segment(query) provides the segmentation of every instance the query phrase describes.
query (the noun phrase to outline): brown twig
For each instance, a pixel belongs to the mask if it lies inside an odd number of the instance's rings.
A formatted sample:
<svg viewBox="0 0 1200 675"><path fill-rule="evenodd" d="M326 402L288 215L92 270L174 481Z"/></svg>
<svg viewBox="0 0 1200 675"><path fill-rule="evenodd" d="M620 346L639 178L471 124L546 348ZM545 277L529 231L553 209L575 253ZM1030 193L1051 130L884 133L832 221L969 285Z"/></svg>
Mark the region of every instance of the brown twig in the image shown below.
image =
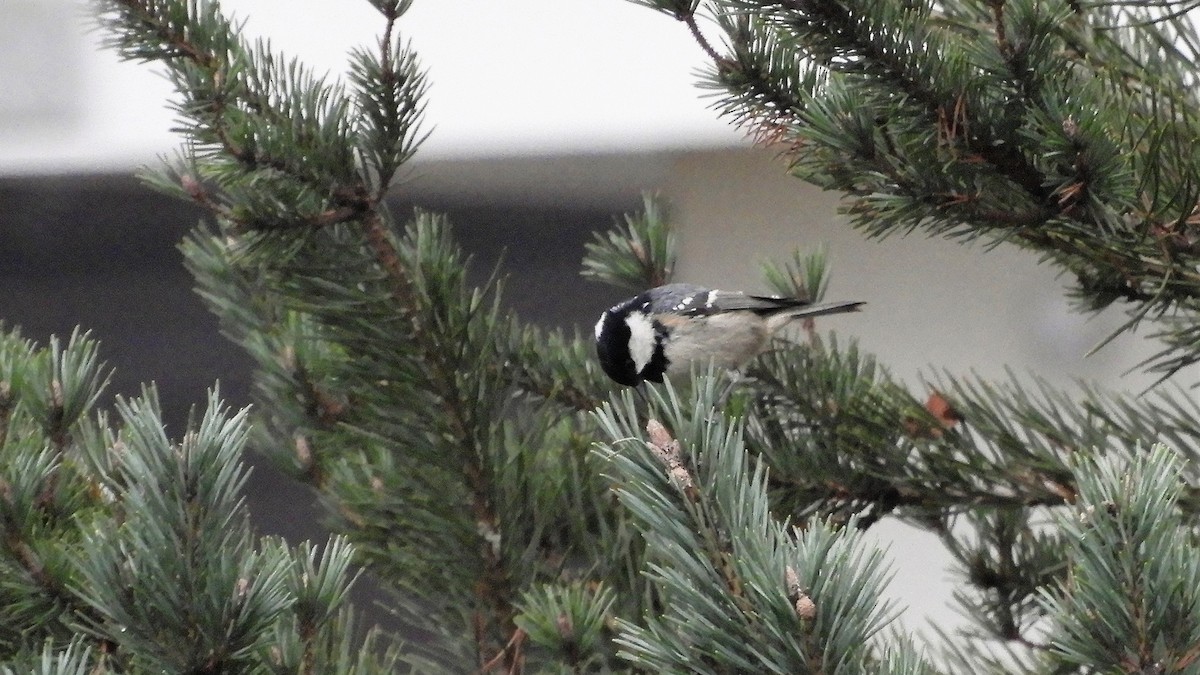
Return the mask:
<svg viewBox="0 0 1200 675"><path fill-rule="evenodd" d="M1011 60L1013 53L1013 49L1008 39L1004 19L1004 8L1006 0L988 0L993 13L993 21L999 50L1006 60Z"/></svg>
<svg viewBox="0 0 1200 675"><path fill-rule="evenodd" d="M479 673L486 673L502 665L506 666L508 674L515 675L523 671L524 660L522 652L523 643L527 635L523 629L516 627L507 643L490 659L483 663L480 667Z"/></svg>
<svg viewBox="0 0 1200 675"><path fill-rule="evenodd" d="M0 448L3 448L6 443L11 416L15 407L11 383L5 380L0 380Z"/></svg>
<svg viewBox="0 0 1200 675"><path fill-rule="evenodd" d="M692 36L701 48L715 64L719 66L725 63L726 60L717 52L701 31L695 16L695 12L689 12L676 17L687 26Z"/></svg>

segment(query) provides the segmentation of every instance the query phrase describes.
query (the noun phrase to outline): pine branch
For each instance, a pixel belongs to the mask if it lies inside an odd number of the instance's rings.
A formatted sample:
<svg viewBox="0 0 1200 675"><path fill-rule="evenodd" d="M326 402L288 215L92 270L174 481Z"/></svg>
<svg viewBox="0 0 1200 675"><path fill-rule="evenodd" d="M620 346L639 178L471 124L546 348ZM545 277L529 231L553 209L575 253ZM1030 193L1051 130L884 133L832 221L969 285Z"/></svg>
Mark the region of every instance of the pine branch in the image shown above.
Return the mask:
<svg viewBox="0 0 1200 675"><path fill-rule="evenodd" d="M582 272L584 277L636 292L668 283L672 279L677 253L677 239L668 222L660 200L650 194L643 194L643 211L624 215L625 225L605 233L596 233L592 242L587 243Z"/></svg>
<svg viewBox="0 0 1200 675"><path fill-rule="evenodd" d="M424 112L424 98L427 87L425 76L418 68L414 54L394 37L397 21L409 3L391 3L379 6L386 19L386 25L376 53L360 50L352 55L352 81L358 91L359 107L365 119L358 151L365 166L369 168L368 179L375 186L374 201L382 202L400 166L410 158L425 136L419 133L419 124Z"/></svg>
<svg viewBox="0 0 1200 675"><path fill-rule="evenodd" d="M1123 299L1130 307L1127 329L1148 318L1164 317L1163 351L1144 366L1167 377L1200 358L1190 327L1200 304L1200 248L1194 220L1200 182L1195 140L1200 102L1195 97L1196 29L1169 9L1118 4L1086 6L1022 2L924 5L905 2L808 2L804 0L725 0L712 4L712 16L725 35L726 55L716 53L705 85L719 92L718 108L764 143L783 148L796 175L849 196L845 209L855 225L876 236L919 229L951 237L1013 243L1037 251L1078 280L1073 295L1087 312ZM696 8L668 2L644 3L680 19L694 20Z"/></svg>
<svg viewBox="0 0 1200 675"><path fill-rule="evenodd" d="M711 414L720 384L714 377L703 380L694 400L684 400L668 385L664 396L655 395L652 415L663 414L673 431L652 418L643 437L631 397L626 396L620 405L606 405L598 415L609 440L599 450L608 462L607 473L616 492L648 544L646 574L662 596L662 609L636 623L621 621L618 642L625 656L640 668L679 672L701 669L705 672L823 672L843 667L861 671L872 661L871 637L890 620L890 608L879 597L884 572L879 554L866 551L854 528L837 530L822 522L810 522L805 530L790 531L769 514L766 465L751 461L742 442L740 429ZM907 668L920 673L919 658L909 657Z"/></svg>
<svg viewBox="0 0 1200 675"><path fill-rule="evenodd" d="M1031 630L1060 609L1037 598L1087 564L1064 559L1065 537L1039 530L1037 516L1071 508L1091 489L1077 459L1096 446L1135 464L1150 440L1168 441L1191 458L1199 453L1195 406L1168 396L1134 402L1085 389L1071 396L1036 382L937 377L917 394L901 387L869 358L809 330L806 344L785 344L759 360L724 412L745 414L739 423L714 412L717 382L709 376L652 395L650 413L667 423L643 431L630 397L584 416L612 391L590 355L590 339L528 328L502 308L497 278L474 288L444 219L420 211L397 223L382 200L418 144L426 80L397 32L404 0L370 0L383 17L382 36L351 56L350 86L328 81L241 36L241 28L208 2L107 0L109 27L124 55L164 62L180 94L179 112L191 145L156 184L204 207L216 221L184 244L202 294L257 363L263 443L321 492L360 558L401 595L395 611L430 625L434 640L403 655L415 667L488 671L654 668L684 672L933 671L911 643L878 635L890 614L878 600L883 568L856 531L891 513L939 533L962 567L967 589L960 595L992 642L947 655L954 662L1073 660L1079 630L1043 640ZM952 236L1018 241L1076 274L1083 302L1132 301L1139 319L1178 310L1180 325L1162 324L1168 350L1156 364L1170 369L1196 356L1188 318L1200 307L1193 120L1199 108L1178 59L1200 48L1170 15L1161 30L1101 27L1096 16L1141 16L1101 7L1014 2L976 5L732 0L710 4L726 43L720 47L701 31L700 2L644 0L682 22L714 62L713 84L727 91L723 110L792 153L793 171L851 194L850 215L873 234L920 228ZM90 524L119 515L134 526L87 531L94 561L67 591L92 587L90 631L124 666L202 672L249 667L292 673L384 666L349 662L343 601L351 549L335 540L324 556L250 538L236 494L241 475L233 456L248 433L209 418L178 444L165 439L150 403L126 408L120 437L70 426L77 395L59 374L42 380L38 414L19 420L0 385L0 452L14 447L18 425L58 439L36 461L50 466L84 442L113 499ZM587 275L638 289L670 279L676 244L656 201L647 198L645 210L588 247ZM826 269L820 255L772 269L769 282L782 291L820 295ZM168 569L215 604L190 607L146 569ZM1180 489L1167 509L1178 518L1200 502ZM269 656L253 651L251 634L280 636ZM1159 75L1133 67L1149 58L1177 59ZM10 546L9 568L37 570L31 559ZM1136 666L1160 657L1142 634ZM588 452L599 426L609 439L601 453ZM1186 668L1194 657L1171 646L1166 655ZM25 512L13 506L6 528L20 529ZM0 348L0 384L12 381ZM166 654L168 641L193 650Z"/></svg>
<svg viewBox="0 0 1200 675"><path fill-rule="evenodd" d="M1146 443L1161 440L1192 459L1200 455L1198 414L1190 397L1159 394L1150 400L1117 397L1086 387L1073 396L1035 380L1013 378L1008 384L995 385L979 379L942 377L932 383L926 401L903 390L870 360L853 349L821 341L783 345L751 369L754 391L748 412L749 442L772 466L771 494L776 510L802 518L831 515L843 523L854 517L862 528L891 513L938 534L959 563L966 586L955 594L986 636L1035 653L1046 649L1029 631L1043 622L1045 611L1037 599L1065 577L1064 537L1036 524L1051 510L1075 504L1080 496L1073 463L1094 448L1105 448L1115 457L1140 458ZM1177 497L1183 513L1195 510L1194 496L1188 490Z"/></svg>
<svg viewBox="0 0 1200 675"><path fill-rule="evenodd" d="M598 584L591 589L577 584L565 587L545 586L527 591L521 604L521 612L516 622L532 642L559 652L559 658L575 672L581 673L593 666L603 662L604 642L609 638L604 633L604 623L616 598L611 589Z"/></svg>
<svg viewBox="0 0 1200 675"><path fill-rule="evenodd" d="M955 600L974 621L977 628L976 638L1006 644L1010 653L1017 650L1040 657L1048 647L1037 640L1037 627L1044 622L1045 613L1038 604L1039 593L1061 582L1066 574L1066 563L1062 554L1065 543L1059 534L1037 525L1046 510L1010 509L974 512L945 519L939 529L942 541L959 566L960 573L968 585L955 591Z"/></svg>
<svg viewBox="0 0 1200 675"><path fill-rule="evenodd" d="M278 373L280 380L298 385L307 404L288 435L304 472L343 502L341 512L362 541L390 549L390 525L370 534L378 522L341 465L317 462L342 445L360 456L373 456L394 443L409 447L423 435L436 440L422 456L433 464L423 470L407 462L415 477L432 472L441 479L457 472L467 503L448 503L451 508L464 508L475 534L453 533L445 551L472 552L482 566L475 587L476 623L485 627L476 650L490 655L492 641L512 625L508 569L489 539L503 527L493 509L492 430L505 392L493 367L505 322L485 292L474 294L462 284L461 265L439 228L422 215L406 233L396 231L380 202L396 172L415 147L425 85L411 52L400 47L394 24L408 3L378 3L387 23L377 49L355 52L351 79L359 93L355 120L339 86L326 84L261 47L245 47L232 25L208 6L191 7L179 22L172 17L185 9L181 3L126 3L113 25L133 45L165 37L171 47L154 54L165 59L184 98L205 100L202 106L187 105L191 138L205 151L175 173L174 183L220 218L221 236L242 241L225 254L214 244L193 246L195 252L207 247L207 265L263 266L246 281L264 290L266 303L279 303L284 311L266 310L272 316L242 317L235 331L247 338L293 314L313 323L320 340L331 346L335 358L320 372L292 356L291 373ZM361 432L380 428L379 403L372 391L382 379L430 404L425 415L383 415L383 434ZM303 351L284 342L259 362ZM354 332L368 316L377 324L369 337ZM198 77L226 84L208 91L194 86ZM228 47L223 51L208 49L213 40ZM364 363L379 363L380 369L367 373ZM476 364L493 375L478 378ZM377 476L366 485L387 484ZM398 355L397 342L411 349Z"/></svg>
<svg viewBox="0 0 1200 675"><path fill-rule="evenodd" d="M862 354L852 345L843 349L835 341L780 344L748 369L753 378L748 427L752 444L772 463L778 500L791 513L857 513L865 524L895 509L914 516L965 507L1013 508L1062 505L1075 499L1070 467L1071 457L1092 447L1106 447L1132 455L1148 441L1161 440L1192 457L1200 457L1200 429L1194 421L1200 414L1188 397L1160 393L1148 398L1130 399L1083 387L1075 397L1037 380L1010 375L1010 382L998 386L978 378L941 377L928 384L928 394L911 394L895 382L869 355Z"/></svg>
<svg viewBox="0 0 1200 675"><path fill-rule="evenodd" d="M13 333L0 335L0 377L14 384L9 440L0 450L0 672L215 672L263 670L272 658L280 665L301 641L314 666L306 672L347 671L354 635L347 627L352 612L345 605L352 549L336 538L319 557L307 543L295 554L279 541L253 541L240 492L247 472L238 459L247 434L245 413L225 415L214 392L206 412L178 444L167 439L152 389L140 399L118 402L123 421L120 430L109 427L107 415L89 416L107 377L95 342L78 333L65 345L52 338L49 348L39 349ZM396 659L380 651L365 657L354 654L361 672L385 672Z"/></svg>
<svg viewBox="0 0 1200 675"><path fill-rule="evenodd" d="M94 660L90 648L79 640L74 640L61 650L52 643L47 642L36 656L32 655L9 664L0 666L0 672L4 675L104 675L110 671L105 668L103 660L97 665L93 665Z"/></svg>
<svg viewBox="0 0 1200 675"><path fill-rule="evenodd" d="M1200 658L1200 596L1200 572L1190 527L1176 508L1180 495L1183 464L1180 457L1164 446L1158 446L1128 463L1101 456L1084 459L1077 466L1081 500L1072 514L1061 514L1056 521L1068 536L1071 573L1054 595L1046 591L1040 599L1058 629L1049 633L1055 662L1122 673L1189 671Z"/></svg>
<svg viewBox="0 0 1200 675"><path fill-rule="evenodd" d="M240 27L224 18L214 3L186 3L163 0L105 0L102 21L114 36L112 42L126 57L164 62L175 86L188 100L179 106L197 153L210 154L204 176L181 175L178 182L195 198L203 181L215 180L224 191L237 193L240 208L226 211L232 222L248 229L273 229L308 224L328 225L359 220L372 211L390 180L390 173L376 171L374 192L360 176L352 140L358 135L345 94L312 75L293 61L286 64L263 45L251 48L238 37ZM376 94L423 90L423 79L409 58L402 56L387 63L392 69L371 71L389 78L383 91ZM286 202L262 198L261 190L269 184ZM421 113L416 109L403 127L407 132ZM204 206L221 202L196 199Z"/></svg>
<svg viewBox="0 0 1200 675"><path fill-rule="evenodd" d="M0 579L0 656L31 646L44 639L68 640L73 622L94 615L71 589L73 576L72 559L77 553L81 523L77 520L79 512L103 507L103 496L89 490L80 467L79 441L90 435L85 428L93 405L108 382L109 373L98 359L96 343L77 330L65 346L55 337L48 348L38 348L15 331L0 334L0 380L7 391L6 435L0 438Z"/></svg>
<svg viewBox="0 0 1200 675"><path fill-rule="evenodd" d="M293 250L285 268L278 265L279 255L261 248L273 240L240 247L220 236L197 234L184 249L205 295L226 321L226 332L248 347L260 364L259 388L276 430L268 443L335 501L343 528L350 532L366 559L388 580L413 591L416 598L436 598L440 617L449 623L462 606L480 603L478 664L496 657L516 663L520 655L503 650L515 614L511 604L525 575L549 574L545 560L595 534L598 519L612 518L590 505L595 487L588 479L554 488L566 492L557 499L580 499L567 510L558 502L533 511L502 506L527 503L546 488L502 472L504 426L509 392L524 391L570 409L592 406L602 379L579 341L570 342L517 326L498 312L498 300L465 285L465 265L440 220L421 213L394 246L396 265L412 283L405 291L413 307L398 310L392 277L375 262L369 245L353 245L353 231L321 230L343 239ZM532 555L524 547L544 534L524 531L526 523L544 521L551 512L589 520L569 526L580 534ZM551 458L564 441L555 438L541 452ZM458 576L479 568L486 578L470 582ZM483 567L464 566L463 557L480 555ZM535 444L539 432L521 429L517 435ZM564 347L547 359L546 348L557 343ZM331 266L326 257L332 254L345 262ZM464 588L482 595L461 598ZM408 542L401 556L397 541ZM408 456L392 454L398 445Z"/></svg>

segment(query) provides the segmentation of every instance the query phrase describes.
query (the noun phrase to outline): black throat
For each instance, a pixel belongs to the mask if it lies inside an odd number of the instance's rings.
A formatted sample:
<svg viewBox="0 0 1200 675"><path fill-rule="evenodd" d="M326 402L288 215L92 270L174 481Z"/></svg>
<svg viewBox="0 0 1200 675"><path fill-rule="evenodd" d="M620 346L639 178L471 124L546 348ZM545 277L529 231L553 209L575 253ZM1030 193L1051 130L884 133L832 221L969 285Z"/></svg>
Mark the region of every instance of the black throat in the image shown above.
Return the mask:
<svg viewBox="0 0 1200 675"><path fill-rule="evenodd" d="M663 382L663 377L669 365L665 352L665 342L669 337L669 329L658 321L654 321L655 335L655 343L651 359L642 370L640 374L641 379L659 383Z"/></svg>

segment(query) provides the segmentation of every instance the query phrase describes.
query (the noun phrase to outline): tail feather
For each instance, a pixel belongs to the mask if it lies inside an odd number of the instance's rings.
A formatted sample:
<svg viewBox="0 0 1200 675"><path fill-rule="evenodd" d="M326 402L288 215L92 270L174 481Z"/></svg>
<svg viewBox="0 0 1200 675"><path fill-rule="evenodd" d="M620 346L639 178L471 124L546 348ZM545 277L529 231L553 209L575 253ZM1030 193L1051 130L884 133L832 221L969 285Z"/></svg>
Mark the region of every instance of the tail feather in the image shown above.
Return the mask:
<svg viewBox="0 0 1200 675"><path fill-rule="evenodd" d="M858 311L866 303L861 301L836 301L802 306L789 309L771 315L768 320L768 324L772 332L777 330L790 321L798 319L812 318L820 316Z"/></svg>

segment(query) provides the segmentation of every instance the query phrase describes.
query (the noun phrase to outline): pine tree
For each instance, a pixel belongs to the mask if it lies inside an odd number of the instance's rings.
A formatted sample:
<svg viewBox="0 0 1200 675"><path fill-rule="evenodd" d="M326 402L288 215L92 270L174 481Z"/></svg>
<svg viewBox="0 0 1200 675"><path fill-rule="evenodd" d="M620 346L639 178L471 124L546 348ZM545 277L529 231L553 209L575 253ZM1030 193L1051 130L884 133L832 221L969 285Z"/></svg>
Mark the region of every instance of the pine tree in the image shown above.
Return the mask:
<svg viewBox="0 0 1200 675"><path fill-rule="evenodd" d="M200 291L230 337L256 360L254 409L228 412L215 391L178 441L164 433L153 390L98 411L107 374L96 343L83 334L39 348L11 330L0 336L0 666L9 673L669 672L673 673L1200 672L1200 559L1194 525L1200 411L1190 393L1163 387L1136 399L1085 387L1070 392L1014 375L1006 382L942 375L930 381L931 397L907 389L853 343L810 328L758 358L730 391L724 373L700 372L653 389L645 403L613 390L593 361L589 337L532 327L504 308L501 275L475 288L445 218L425 211L393 215L385 197L419 144L427 79L398 30L408 1L369 0L381 15L379 38L351 54L349 79L334 82L240 34L239 25L208 0L96 0L106 35L123 57L159 63L172 80L185 149L146 180L205 209L210 216L181 244ZM871 236L914 231L1028 247L1073 276L1080 311L1125 303L1132 324L1153 321L1164 350L1144 367L1168 377L1200 359L1195 76L1200 44L1185 2L742 0L642 0L683 23L713 62L705 77L723 113L784 153L796 176L845 194L850 221ZM973 634L905 635L891 629L898 610L882 597L888 562L861 534L885 516L937 533L964 572L958 599L974 618ZM320 547L255 536L240 495L245 445L270 455L324 498L336 535ZM647 197L646 207L588 245L585 276L634 290L671 280L677 240L659 203ZM393 590L388 606L429 633L411 645L358 629L346 595L357 562ZM819 252L766 268L764 280L782 294L820 299L829 272Z"/></svg>

